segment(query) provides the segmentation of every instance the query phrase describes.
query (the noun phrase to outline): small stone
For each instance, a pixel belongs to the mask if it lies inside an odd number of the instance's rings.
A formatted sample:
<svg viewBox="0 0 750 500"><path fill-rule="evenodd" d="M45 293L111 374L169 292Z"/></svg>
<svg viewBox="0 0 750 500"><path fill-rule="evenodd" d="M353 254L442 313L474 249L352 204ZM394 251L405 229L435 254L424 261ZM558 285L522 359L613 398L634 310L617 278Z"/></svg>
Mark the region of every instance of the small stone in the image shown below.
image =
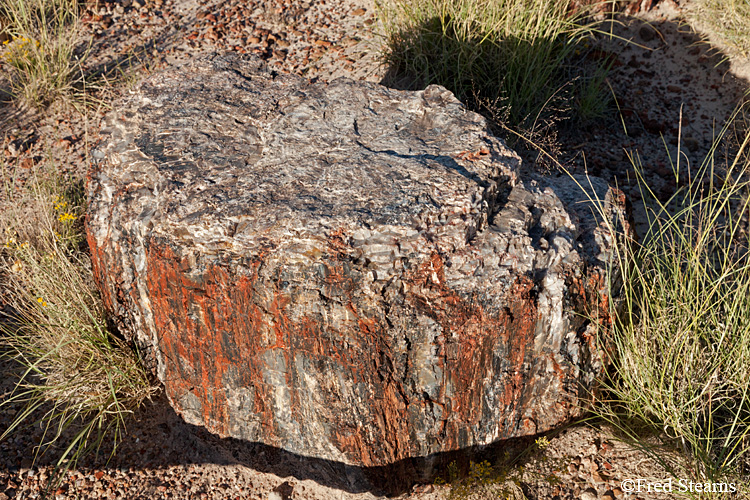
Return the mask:
<svg viewBox="0 0 750 500"><path fill-rule="evenodd" d="M600 484L606 482L606 479L601 475L599 471L595 470L592 470L591 474L592 478L592 482L595 484Z"/></svg>
<svg viewBox="0 0 750 500"><path fill-rule="evenodd" d="M291 500L294 493L294 486L290 481L286 481L274 488L273 492L279 495L282 500Z"/></svg>
<svg viewBox="0 0 750 500"><path fill-rule="evenodd" d="M602 496L602 500L615 500L616 498L614 492L611 490L607 490Z"/></svg>
<svg viewBox="0 0 750 500"><path fill-rule="evenodd" d="M661 177L666 180L674 178L674 174L671 168L667 167L665 163L659 162L653 170Z"/></svg>
<svg viewBox="0 0 750 500"><path fill-rule="evenodd" d="M615 498L618 499L622 498L624 495L624 493L622 489L618 487L617 487L613 489L612 492Z"/></svg>
<svg viewBox="0 0 750 500"><path fill-rule="evenodd" d="M688 137L684 137L682 141L690 152L695 152L699 150L700 148L700 143L698 140L691 136L686 136Z"/></svg>
<svg viewBox="0 0 750 500"><path fill-rule="evenodd" d="M430 484L417 484L419 485L415 485L412 489L412 493L419 494L428 494L433 493L435 489L434 485Z"/></svg>
<svg viewBox="0 0 750 500"><path fill-rule="evenodd" d="M352 10L352 15L357 16L361 16L365 14L366 13L366 9L362 8L358 8L353 11Z"/></svg>
<svg viewBox="0 0 750 500"><path fill-rule="evenodd" d="M639 30L639 35L643 41L648 42L655 38L654 28L643 24Z"/></svg>
<svg viewBox="0 0 750 500"><path fill-rule="evenodd" d="M588 488L580 494L580 500L598 500L598 495L595 489L591 488Z"/></svg>

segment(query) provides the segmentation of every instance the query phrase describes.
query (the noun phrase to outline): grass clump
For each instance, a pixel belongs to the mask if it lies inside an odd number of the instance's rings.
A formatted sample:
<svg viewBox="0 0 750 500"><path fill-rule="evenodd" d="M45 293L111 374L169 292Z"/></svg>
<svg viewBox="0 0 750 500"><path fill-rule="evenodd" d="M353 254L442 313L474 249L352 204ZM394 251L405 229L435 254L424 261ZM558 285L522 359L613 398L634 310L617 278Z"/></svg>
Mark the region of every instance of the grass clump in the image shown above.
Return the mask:
<svg viewBox="0 0 750 500"><path fill-rule="evenodd" d="M27 103L37 107L45 106L60 97L70 94L76 81L77 66L74 60L74 52L79 39L80 25L77 0L5 0L0 7L0 18L4 18L3 29L4 39L1 54L3 63L11 68L10 81L12 94L21 98Z"/></svg>
<svg viewBox="0 0 750 500"><path fill-rule="evenodd" d="M691 10L691 17L707 27L720 38L722 42L743 57L750 57L750 3L746 0L697 0Z"/></svg>
<svg viewBox="0 0 750 500"><path fill-rule="evenodd" d="M556 120L577 117L587 120L603 115L609 100L605 82L608 64L605 58L596 62L586 60L591 51L588 38L594 31L593 25L583 22L583 12L574 12L569 1L543 0L496 0L488 2L469 0L383 0L377 5L386 38L385 61L389 64L393 81L401 79L397 86L416 89L435 83L445 86L470 107L484 112L491 119L530 132L541 129Z"/></svg>
<svg viewBox="0 0 750 500"><path fill-rule="evenodd" d="M610 422L614 417L621 428L635 422L657 431L689 460L685 470L677 471L665 460L659 460L674 471L676 476L717 482L748 476L750 439L750 222L750 160L746 154L750 144L750 133L744 133L744 138L726 163L721 165L716 161L718 140L711 152L693 177L667 202L662 203L643 180L640 157L633 155L632 161L639 179L648 221L648 230L639 243L631 241L618 246L616 262L622 273L622 283L612 284L611 294L622 298L614 329L615 358L612 372L605 384L612 401L596 410ZM680 185L678 162L674 167L676 184Z"/></svg>
<svg viewBox="0 0 750 500"><path fill-rule="evenodd" d="M0 354L18 365L18 381L12 394L1 405L21 408L0 438L5 439L14 432L29 426L41 432L35 456L54 448L58 466L72 466L83 455L98 450L106 438L113 436L116 444L123 429L126 416L154 393L154 386L134 353L107 329L104 309L92 279L89 258L83 250L82 224L83 200L80 191L64 184L34 182L24 197L13 206L0 213L0 234L3 238L0 256L0 271L7 300L15 312L0 322Z"/></svg>

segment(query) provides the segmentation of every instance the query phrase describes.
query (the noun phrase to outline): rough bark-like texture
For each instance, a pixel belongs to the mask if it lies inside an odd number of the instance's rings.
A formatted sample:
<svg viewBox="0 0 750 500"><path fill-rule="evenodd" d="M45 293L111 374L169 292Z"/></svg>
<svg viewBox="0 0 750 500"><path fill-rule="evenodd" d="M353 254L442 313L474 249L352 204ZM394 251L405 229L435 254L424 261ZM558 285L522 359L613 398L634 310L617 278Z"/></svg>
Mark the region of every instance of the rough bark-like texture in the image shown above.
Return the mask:
<svg viewBox="0 0 750 500"><path fill-rule="evenodd" d="M579 414L579 405L604 365L602 341L586 315L601 310L600 326L607 326L603 270L613 242L604 222L596 219L580 188L571 180L518 179L519 159L446 89L434 85L421 92L402 92L367 83L341 80L323 84L269 72L257 61L216 55L151 77L109 115L89 182L88 236L96 276L106 304L122 332L137 342L163 384L174 407L185 419L221 435L266 443L295 453L368 467L545 431ZM605 218L615 225L622 215L622 198L598 180L583 184L607 201Z"/></svg>

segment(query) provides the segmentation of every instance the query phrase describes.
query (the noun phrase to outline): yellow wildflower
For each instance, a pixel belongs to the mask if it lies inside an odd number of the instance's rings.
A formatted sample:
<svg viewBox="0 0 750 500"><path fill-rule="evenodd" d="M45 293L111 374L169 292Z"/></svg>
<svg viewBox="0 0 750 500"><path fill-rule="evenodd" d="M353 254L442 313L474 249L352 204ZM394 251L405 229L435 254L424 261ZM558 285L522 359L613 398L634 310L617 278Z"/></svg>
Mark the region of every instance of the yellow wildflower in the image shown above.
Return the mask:
<svg viewBox="0 0 750 500"><path fill-rule="evenodd" d="M550 442L546 436L541 436L535 440L535 442L539 449L543 450L547 448L550 444Z"/></svg>
<svg viewBox="0 0 750 500"><path fill-rule="evenodd" d="M76 216L75 215L68 212L64 212L59 215L58 220L63 223L68 221L75 220Z"/></svg>

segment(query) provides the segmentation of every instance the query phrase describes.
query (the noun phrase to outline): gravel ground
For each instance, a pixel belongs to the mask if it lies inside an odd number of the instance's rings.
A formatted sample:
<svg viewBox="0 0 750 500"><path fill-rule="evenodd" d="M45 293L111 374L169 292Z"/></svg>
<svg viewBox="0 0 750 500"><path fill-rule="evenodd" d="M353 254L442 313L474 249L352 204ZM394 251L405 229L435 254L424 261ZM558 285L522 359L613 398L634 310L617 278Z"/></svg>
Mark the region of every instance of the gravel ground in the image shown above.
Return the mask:
<svg viewBox="0 0 750 500"><path fill-rule="evenodd" d="M226 50L257 54L280 71L326 80L342 76L380 82L388 69L379 64L374 7L371 0L257 0L124 0L90 2L82 20L92 41L87 67L120 79L88 120L59 106L43 114L0 102L0 151L10 168L4 175L3 201L7 203L35 172L50 166L60 173L78 180L86 176L89 148L96 143L98 119L112 99L143 75L204 52ZM676 187L666 150L675 158L682 110L682 172L694 171L709 150L713 136L748 88L748 63L736 60L721 62L725 56L710 47L682 20L690 1L634 2L635 7L650 7L610 27L615 36L601 41L600 54L613 60L611 83L623 116L587 129L563 132L560 137L561 157L572 170L587 171L616 183L630 195L642 233L643 219L628 153L637 151L643 161L646 178L662 197L669 197ZM218 438L181 420L160 395L134 415L116 455L110 461L106 444L98 458L90 457L65 474L61 483L46 493L54 499L97 498L150 499L154 498L329 499L366 499L388 495L400 498L435 499L448 497L449 486L405 484L381 473L297 457L269 447ZM658 480L669 476L653 459L618 440L616 431L602 425L576 425L549 436L547 448L524 455L523 466L507 470L509 482L496 484L482 493L484 498L496 498L500 492L515 498L609 500L623 498L669 498L659 494L627 495L620 482L631 477ZM0 443L0 500L40 497L52 471L49 465L55 454L34 461L34 448L42 434L33 427ZM517 442L488 449L486 457L494 460L507 451L533 447L533 442ZM20 408L10 405L0 410L0 432ZM12 389L12 377L0 378L0 399ZM5 374L15 369L6 362L0 369Z"/></svg>

